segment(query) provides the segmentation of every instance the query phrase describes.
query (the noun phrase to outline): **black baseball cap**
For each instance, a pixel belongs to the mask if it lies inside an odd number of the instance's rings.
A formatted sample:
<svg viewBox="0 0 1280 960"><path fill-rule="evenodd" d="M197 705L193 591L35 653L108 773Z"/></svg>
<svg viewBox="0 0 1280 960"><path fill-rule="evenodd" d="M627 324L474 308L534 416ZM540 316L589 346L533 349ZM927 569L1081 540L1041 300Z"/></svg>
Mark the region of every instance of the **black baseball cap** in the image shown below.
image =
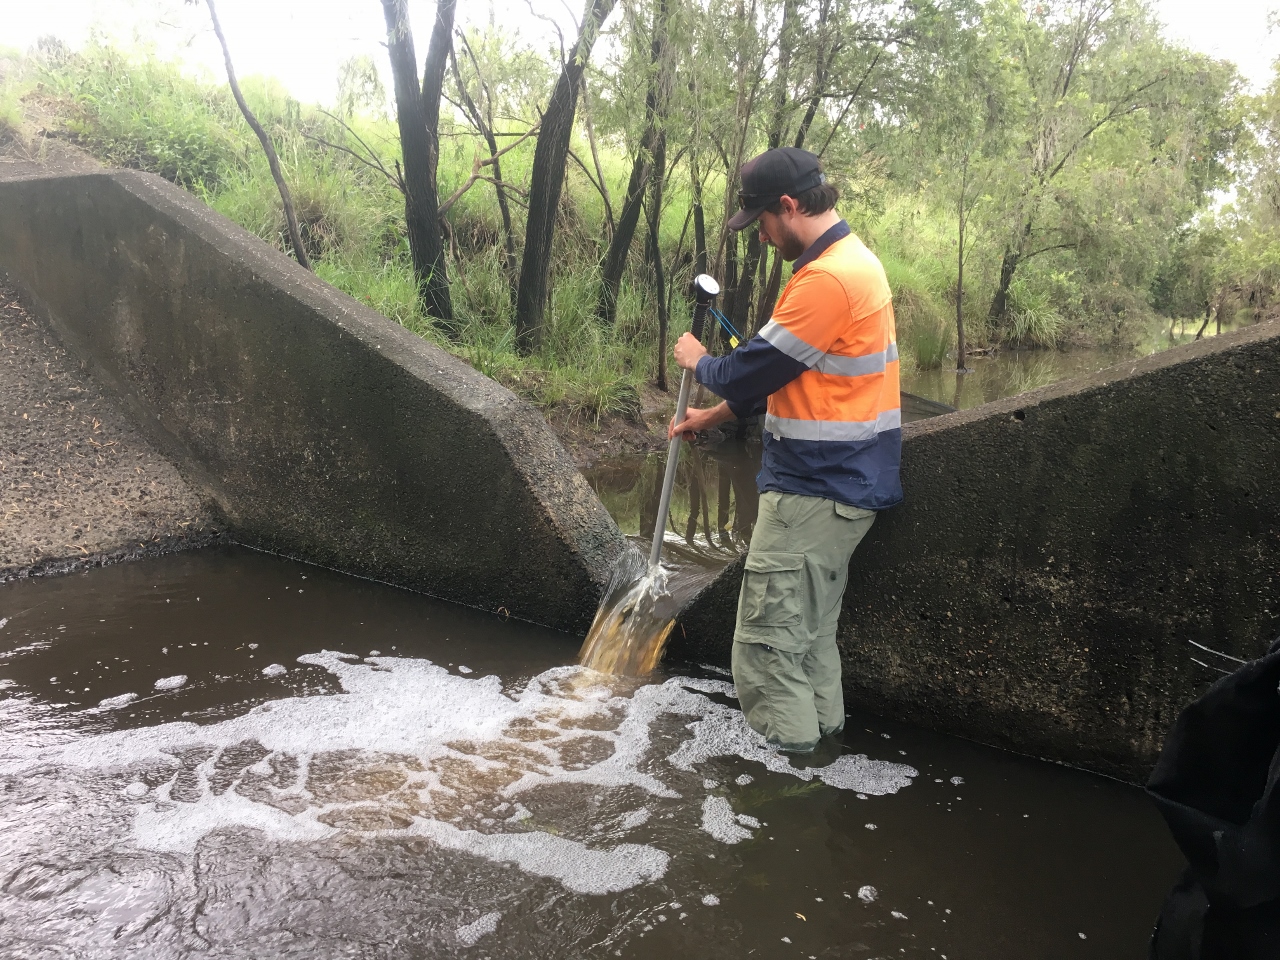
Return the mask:
<svg viewBox="0 0 1280 960"><path fill-rule="evenodd" d="M796 147L782 147L768 150L744 164L740 171L741 188L739 192L740 210L729 220L729 227L736 231L744 229L754 222L764 210L785 195L793 197L825 182L819 158L811 152Z"/></svg>

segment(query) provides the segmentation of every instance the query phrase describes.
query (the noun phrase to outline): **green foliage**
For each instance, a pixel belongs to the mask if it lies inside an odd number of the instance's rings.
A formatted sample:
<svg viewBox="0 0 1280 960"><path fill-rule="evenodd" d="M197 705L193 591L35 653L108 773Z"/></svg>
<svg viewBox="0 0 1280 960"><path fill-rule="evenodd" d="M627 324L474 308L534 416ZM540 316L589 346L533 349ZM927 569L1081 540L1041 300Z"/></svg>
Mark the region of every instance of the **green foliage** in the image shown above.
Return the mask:
<svg viewBox="0 0 1280 960"><path fill-rule="evenodd" d="M1011 283L1009 293L1009 311L1008 338L1014 345L1025 346L1052 347L1056 346L1063 332L1064 318L1055 306L1052 298L1044 288L1037 288L1026 277L1018 277Z"/></svg>
<svg viewBox="0 0 1280 960"><path fill-rule="evenodd" d="M682 330L689 308L680 298L692 273L694 174L702 186L710 269L728 283L730 237L723 223L735 196L737 164L775 141L819 149L842 194L841 211L883 262L893 289L903 370L943 368L955 354L957 298L969 346L1002 343L1048 348L1121 338L1154 312L1202 316L1206 302L1264 317L1277 306L1280 268L1280 80L1260 97L1242 98L1233 69L1170 44L1139 0L957 0L945 4L829 3L824 0L670 0L669 65L674 64L659 248L672 296L668 345ZM403 198L393 183L399 139L374 61L354 57L340 67L334 116L297 102L271 80L243 78L244 92L276 144L318 275L549 410L595 422L605 414L638 414L642 388L658 375L658 312L641 223L620 291L617 321L609 328L593 320L609 211L617 219L646 120L656 0L634 0L606 28L614 40L588 69L553 246L551 289L540 350L529 358L517 353L512 327L514 280L505 255L508 232L492 182L476 181L447 212L451 293L462 331L461 342L449 342L420 308L405 237ZM155 57L92 44L80 53L48 41L31 57L0 55L0 141L20 128L38 100L42 124L75 140L105 162L152 171L186 187L267 242L284 249L284 213L261 151L228 92ZM537 121L559 71L559 51L536 50L492 24L460 34L444 85L451 100L471 99L505 148ZM438 186L442 200L467 182L490 148L448 102L441 116ZM523 186L528 185L535 141L529 138L501 157L517 260L524 231ZM1218 211L1209 206L1235 177L1236 199ZM1009 262L1005 309L992 312ZM749 323L762 322L758 280Z"/></svg>
<svg viewBox="0 0 1280 960"><path fill-rule="evenodd" d="M150 57L131 58L112 48L95 45L45 69L43 78L50 93L63 101L63 119L67 130L84 146L106 163L150 171L189 188L213 189L226 168L233 167L245 156L243 146L230 131L242 123L229 91L200 84L184 76L177 66Z"/></svg>

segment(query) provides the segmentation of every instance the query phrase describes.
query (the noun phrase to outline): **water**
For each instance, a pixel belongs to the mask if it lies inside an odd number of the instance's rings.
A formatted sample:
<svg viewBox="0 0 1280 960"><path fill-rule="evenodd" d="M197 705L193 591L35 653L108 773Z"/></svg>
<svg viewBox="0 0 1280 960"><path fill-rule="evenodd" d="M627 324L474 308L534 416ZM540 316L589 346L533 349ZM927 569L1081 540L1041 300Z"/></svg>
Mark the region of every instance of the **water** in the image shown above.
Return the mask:
<svg viewBox="0 0 1280 960"><path fill-rule="evenodd" d="M647 681L612 681L570 666L578 639L287 561L229 547L0 587L0 957L55 957L725 957L1109 958L1140 955L1158 906L1182 861L1141 792L1122 784L858 715L819 767L797 767L765 749L742 723L726 676L692 664L665 664Z"/></svg>
<svg viewBox="0 0 1280 960"><path fill-rule="evenodd" d="M1004 349L992 355L971 355L967 361L972 373L956 375L953 356L942 369L918 370L902 379L902 390L959 409L967 409L1067 379L1086 376L1121 362L1145 356L1193 341L1200 326L1198 320L1157 321L1146 327L1136 343L1128 346L1061 350L1026 350ZM1234 330L1251 322L1246 313L1241 320L1208 325L1204 333L1205 338Z"/></svg>
<svg viewBox="0 0 1280 960"><path fill-rule="evenodd" d="M660 661L680 607L671 589L667 572L660 564L652 567L637 549L629 548L620 556L613 569L610 581L579 653L578 662L587 669L618 677L644 677L650 674Z"/></svg>

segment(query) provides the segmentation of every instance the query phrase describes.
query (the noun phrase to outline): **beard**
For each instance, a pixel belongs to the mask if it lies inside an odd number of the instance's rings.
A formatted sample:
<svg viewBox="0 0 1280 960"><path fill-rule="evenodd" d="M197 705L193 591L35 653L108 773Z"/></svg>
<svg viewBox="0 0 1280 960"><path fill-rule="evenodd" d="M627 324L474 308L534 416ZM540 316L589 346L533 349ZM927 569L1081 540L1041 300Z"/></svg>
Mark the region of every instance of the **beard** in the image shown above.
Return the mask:
<svg viewBox="0 0 1280 960"><path fill-rule="evenodd" d="M770 231L770 238L782 259L789 262L796 260L802 255L806 247L798 235L779 219L776 225L776 231Z"/></svg>

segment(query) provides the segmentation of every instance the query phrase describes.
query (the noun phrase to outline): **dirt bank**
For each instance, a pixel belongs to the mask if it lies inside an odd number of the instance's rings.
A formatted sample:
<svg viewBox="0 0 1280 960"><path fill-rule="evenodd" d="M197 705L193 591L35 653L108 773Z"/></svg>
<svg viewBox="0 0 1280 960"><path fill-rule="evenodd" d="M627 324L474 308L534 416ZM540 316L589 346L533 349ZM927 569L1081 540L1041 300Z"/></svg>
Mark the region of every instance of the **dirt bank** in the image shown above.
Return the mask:
<svg viewBox="0 0 1280 960"><path fill-rule="evenodd" d="M0 582L201 545L217 535L217 527L210 512L169 463L145 441L119 409L80 369L48 328L28 314L9 287L0 287Z"/></svg>

